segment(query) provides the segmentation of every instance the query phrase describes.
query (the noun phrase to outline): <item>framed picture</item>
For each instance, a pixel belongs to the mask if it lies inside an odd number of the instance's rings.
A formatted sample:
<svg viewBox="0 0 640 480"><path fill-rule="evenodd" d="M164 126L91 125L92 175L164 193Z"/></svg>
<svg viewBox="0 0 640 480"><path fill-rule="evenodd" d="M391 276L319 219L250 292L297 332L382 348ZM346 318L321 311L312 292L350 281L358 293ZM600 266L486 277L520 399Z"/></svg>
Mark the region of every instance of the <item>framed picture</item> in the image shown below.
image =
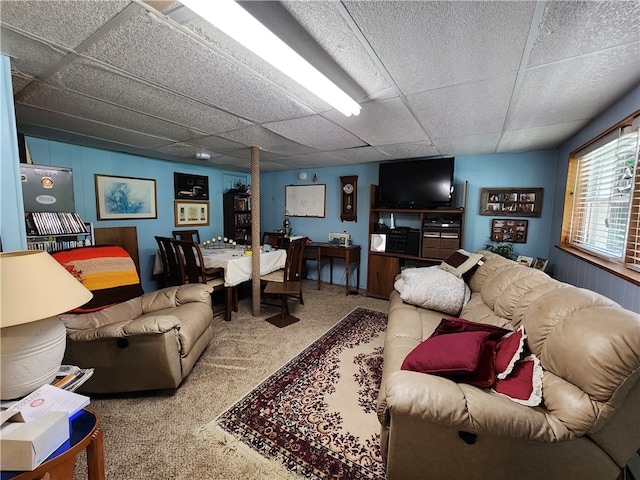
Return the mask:
<svg viewBox="0 0 640 480"><path fill-rule="evenodd" d="M189 226L209 226L209 202L189 201L184 201L176 200L174 203L174 223L176 227Z"/></svg>
<svg viewBox="0 0 640 480"><path fill-rule="evenodd" d="M522 256L518 256L516 260L516 262L517 262L525 266L529 267L532 265L533 259L532 257Z"/></svg>
<svg viewBox="0 0 640 480"><path fill-rule="evenodd" d="M526 243L528 226L528 220L508 219L493 219L490 237L492 241L499 242L522 243Z"/></svg>
<svg viewBox="0 0 640 480"><path fill-rule="evenodd" d="M197 200L209 200L209 193L208 176L192 175L174 172L174 199Z"/></svg>
<svg viewBox="0 0 640 480"><path fill-rule="evenodd" d="M512 216L539 217L541 213L543 188L509 188L505 189L499 188L483 188L481 194L480 215L503 216Z"/></svg>
<svg viewBox="0 0 640 480"><path fill-rule="evenodd" d="M145 219L157 219L156 188L156 181L152 179L136 178L94 174L98 220Z"/></svg>
<svg viewBox="0 0 640 480"><path fill-rule="evenodd" d="M532 267L536 269L540 270L544 272L546 270L548 263L548 259L545 259L540 257L536 257L535 261L533 263Z"/></svg>

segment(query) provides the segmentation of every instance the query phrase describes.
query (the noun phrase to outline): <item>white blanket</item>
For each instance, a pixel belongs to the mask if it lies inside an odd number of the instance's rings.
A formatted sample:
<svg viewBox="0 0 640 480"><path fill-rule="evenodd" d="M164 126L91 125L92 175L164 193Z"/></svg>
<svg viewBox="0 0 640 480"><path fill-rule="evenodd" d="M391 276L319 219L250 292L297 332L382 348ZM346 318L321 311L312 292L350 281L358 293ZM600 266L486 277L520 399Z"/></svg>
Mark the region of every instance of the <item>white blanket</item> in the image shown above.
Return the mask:
<svg viewBox="0 0 640 480"><path fill-rule="evenodd" d="M469 300L471 295L470 289L462 279L436 266L429 267L405 269L394 285L395 289L399 292L402 299L407 303L453 315L457 315Z"/></svg>

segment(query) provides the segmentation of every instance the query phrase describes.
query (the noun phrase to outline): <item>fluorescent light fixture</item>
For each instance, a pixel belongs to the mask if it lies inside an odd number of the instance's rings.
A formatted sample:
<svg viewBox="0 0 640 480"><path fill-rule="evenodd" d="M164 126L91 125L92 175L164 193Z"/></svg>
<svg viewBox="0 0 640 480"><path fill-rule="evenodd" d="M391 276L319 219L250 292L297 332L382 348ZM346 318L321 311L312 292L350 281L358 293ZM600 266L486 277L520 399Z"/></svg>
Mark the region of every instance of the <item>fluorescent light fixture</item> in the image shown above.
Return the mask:
<svg viewBox="0 0 640 480"><path fill-rule="evenodd" d="M301 85L347 116L358 115L361 108L359 104L339 88L324 75L298 54L233 0L183 0L181 3L210 23L272 65Z"/></svg>

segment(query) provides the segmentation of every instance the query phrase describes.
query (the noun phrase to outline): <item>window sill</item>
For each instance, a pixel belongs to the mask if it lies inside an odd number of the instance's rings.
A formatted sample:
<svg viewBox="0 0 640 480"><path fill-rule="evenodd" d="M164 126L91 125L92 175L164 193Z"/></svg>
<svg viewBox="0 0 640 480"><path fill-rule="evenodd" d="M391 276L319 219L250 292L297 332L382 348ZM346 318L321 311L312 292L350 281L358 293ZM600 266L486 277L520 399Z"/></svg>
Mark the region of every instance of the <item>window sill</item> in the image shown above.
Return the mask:
<svg viewBox="0 0 640 480"><path fill-rule="evenodd" d="M640 286L640 273L627 268L623 265L616 262L609 261L587 253L581 250L572 247L561 245L555 245L560 250L576 257L588 263L604 270L612 274L628 281L636 285Z"/></svg>

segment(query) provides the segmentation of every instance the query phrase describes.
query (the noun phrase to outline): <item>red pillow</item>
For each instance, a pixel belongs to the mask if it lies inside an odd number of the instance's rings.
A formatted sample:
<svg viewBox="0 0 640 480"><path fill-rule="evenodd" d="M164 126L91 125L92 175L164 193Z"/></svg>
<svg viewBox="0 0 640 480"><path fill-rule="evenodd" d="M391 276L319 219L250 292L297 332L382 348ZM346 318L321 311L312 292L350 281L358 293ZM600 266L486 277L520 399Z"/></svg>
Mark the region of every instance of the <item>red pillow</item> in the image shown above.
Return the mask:
<svg viewBox="0 0 640 480"><path fill-rule="evenodd" d="M475 331L483 331L488 332L491 334L488 338L493 339L497 339L511 332L506 329L493 325L475 322L460 318L442 318L440 323L431 336L431 337L446 334Z"/></svg>
<svg viewBox="0 0 640 480"><path fill-rule="evenodd" d="M476 371L482 358L486 341L490 335L490 332L476 331L456 333L431 337L422 342L409 353L403 362L401 369L448 376L468 375Z"/></svg>
<svg viewBox="0 0 640 480"><path fill-rule="evenodd" d="M524 349L524 340L526 339L526 335L524 331L524 327L520 326L516 331L511 333L498 341L496 348L496 363L495 367L498 379L504 379L510 374L516 363L520 358Z"/></svg>
<svg viewBox="0 0 640 480"><path fill-rule="evenodd" d="M477 368L472 374L460 376L455 378L456 381L476 386L480 388L491 388L495 383L496 377L495 370L496 348L496 341L488 339L485 342L483 353Z"/></svg>
<svg viewBox="0 0 640 480"><path fill-rule="evenodd" d="M535 355L530 355L522 361L516 363L511 373L504 379L497 379L494 387L494 391L500 394L507 396L517 403L529 406L536 406L540 404L542 400L542 383L543 371L538 359Z"/></svg>

